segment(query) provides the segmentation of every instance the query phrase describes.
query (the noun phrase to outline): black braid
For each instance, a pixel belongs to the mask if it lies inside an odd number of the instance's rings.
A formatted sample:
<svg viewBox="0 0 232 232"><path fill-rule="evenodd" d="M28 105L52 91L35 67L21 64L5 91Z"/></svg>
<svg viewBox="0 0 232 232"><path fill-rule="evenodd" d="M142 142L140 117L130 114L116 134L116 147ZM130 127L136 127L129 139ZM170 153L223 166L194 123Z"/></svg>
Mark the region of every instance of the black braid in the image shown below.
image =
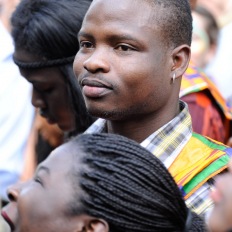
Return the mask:
<svg viewBox="0 0 232 232"><path fill-rule="evenodd" d="M81 169L78 174L80 178L79 184L84 192L81 197L84 212L90 215L106 220L109 224L110 232L125 232L140 231L144 232L159 231L184 231L186 219L187 221L188 210L178 188L173 179L161 161L154 156L148 151L135 142L119 135L105 134L100 134L82 135L71 141L78 144L84 154L81 160ZM192 223L191 231L204 231L204 223L195 213L193 219L198 223ZM72 209L72 212L79 212L76 205L76 209ZM72 201L72 208L76 204ZM77 182L73 179L75 186ZM78 198L81 198L79 193Z"/></svg>

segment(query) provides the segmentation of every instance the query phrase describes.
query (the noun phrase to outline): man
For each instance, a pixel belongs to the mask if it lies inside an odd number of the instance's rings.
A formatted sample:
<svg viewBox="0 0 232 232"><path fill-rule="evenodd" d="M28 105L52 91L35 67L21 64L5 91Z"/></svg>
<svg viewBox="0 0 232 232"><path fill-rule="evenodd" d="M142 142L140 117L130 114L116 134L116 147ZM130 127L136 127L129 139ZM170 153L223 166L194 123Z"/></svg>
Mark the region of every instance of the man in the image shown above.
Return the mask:
<svg viewBox="0 0 232 232"><path fill-rule="evenodd" d="M198 213L204 213L212 204L208 197L211 185L211 178L226 168L229 158L230 149L211 140L192 132L191 118L187 106L184 102L179 101L179 94L182 77L189 63L192 26L191 10L187 0L165 0L161 2L157 0L138 1L130 0L94 0L85 17L79 36L80 49L76 56L74 63L74 70L82 89L88 111L93 115L105 119L98 119L85 133L106 132L120 134L130 138L140 143L163 161L175 179L181 190L188 206Z"/></svg>

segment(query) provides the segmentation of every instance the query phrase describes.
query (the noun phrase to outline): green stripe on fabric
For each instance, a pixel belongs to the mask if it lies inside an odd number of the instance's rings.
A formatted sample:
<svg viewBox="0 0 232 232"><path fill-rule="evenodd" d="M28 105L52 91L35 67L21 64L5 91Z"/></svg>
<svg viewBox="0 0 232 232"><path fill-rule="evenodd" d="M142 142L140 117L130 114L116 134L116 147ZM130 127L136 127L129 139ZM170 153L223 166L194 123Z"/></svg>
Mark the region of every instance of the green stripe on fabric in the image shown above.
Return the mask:
<svg viewBox="0 0 232 232"><path fill-rule="evenodd" d="M192 136L198 139L206 145L213 149L215 149L223 151L227 148L226 146L215 143L214 142L199 134L195 133L193 133Z"/></svg>
<svg viewBox="0 0 232 232"><path fill-rule="evenodd" d="M215 161L203 170L197 175L190 180L183 188L183 189L187 196L187 194L193 189L208 177L212 174L214 173L226 165L227 165L230 159L228 155L225 154L225 155L221 157Z"/></svg>

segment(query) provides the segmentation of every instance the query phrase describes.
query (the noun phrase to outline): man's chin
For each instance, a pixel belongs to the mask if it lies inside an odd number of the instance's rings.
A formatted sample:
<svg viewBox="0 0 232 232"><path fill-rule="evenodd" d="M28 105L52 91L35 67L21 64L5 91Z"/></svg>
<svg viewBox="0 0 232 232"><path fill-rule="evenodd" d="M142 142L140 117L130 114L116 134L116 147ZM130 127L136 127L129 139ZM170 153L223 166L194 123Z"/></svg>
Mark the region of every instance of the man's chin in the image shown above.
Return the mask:
<svg viewBox="0 0 232 232"><path fill-rule="evenodd" d="M102 118L108 120L119 120L123 119L123 115L120 113L116 111L107 111L96 109L89 109L88 111L90 115L91 115L97 118Z"/></svg>

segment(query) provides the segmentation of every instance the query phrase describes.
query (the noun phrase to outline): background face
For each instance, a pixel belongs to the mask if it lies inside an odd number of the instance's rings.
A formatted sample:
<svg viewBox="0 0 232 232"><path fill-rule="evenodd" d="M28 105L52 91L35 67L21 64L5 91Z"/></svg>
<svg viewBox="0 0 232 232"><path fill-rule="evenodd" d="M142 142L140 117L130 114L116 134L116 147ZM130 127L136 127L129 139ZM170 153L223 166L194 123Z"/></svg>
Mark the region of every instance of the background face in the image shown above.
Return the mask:
<svg viewBox="0 0 232 232"><path fill-rule="evenodd" d="M229 173L223 174L216 178L215 189L211 194L211 196L214 202L214 207L211 213L210 212L209 223L211 231L215 232L218 231L230 231L232 227L232 214L231 210L232 206L232 187L230 183L232 182L232 174L230 171Z"/></svg>
<svg viewBox="0 0 232 232"><path fill-rule="evenodd" d="M219 21L222 16L223 18L223 14L227 13L227 11L231 10L231 6L232 2L231 0L209 0L211 1L203 0L197 0L197 3L200 5L204 6L206 8L213 14L217 21Z"/></svg>
<svg viewBox="0 0 232 232"><path fill-rule="evenodd" d="M41 116L47 119L48 123L53 124L57 124L61 130L66 132L73 131L76 127L74 111L71 107L72 100L68 92L68 85L65 77L58 67L48 67L50 68L30 69L20 69L21 74L26 80L32 84L33 88L32 100L32 104L41 111ZM31 62L39 62L42 58L36 56L26 52L23 50L16 49L14 55L16 59L26 63Z"/></svg>
<svg viewBox="0 0 232 232"><path fill-rule="evenodd" d="M207 25L205 19L201 15L196 12L193 11L192 15L193 17L193 34L191 48L191 59L197 67L199 67L204 68L207 64L208 60L207 59L210 52L211 47L210 40L208 34L206 30L207 29L206 27Z"/></svg>
<svg viewBox="0 0 232 232"><path fill-rule="evenodd" d="M80 231L81 229L76 226L79 221L79 215L75 218L67 213L70 202L73 202L74 196L73 181L72 183L70 172L74 169L73 164L73 152L78 152L76 147L76 149L72 151L69 146L65 145L57 149L42 163L38 167L33 180L20 184L11 187L9 191L12 200L14 195L14 201L9 202L11 203L4 209L13 222L16 228L15 232L37 232L42 231L46 232L51 231L61 232L65 231L69 232L74 231ZM81 195L76 192L75 196ZM78 187L74 189L77 191ZM78 185L78 178L77 183Z"/></svg>

